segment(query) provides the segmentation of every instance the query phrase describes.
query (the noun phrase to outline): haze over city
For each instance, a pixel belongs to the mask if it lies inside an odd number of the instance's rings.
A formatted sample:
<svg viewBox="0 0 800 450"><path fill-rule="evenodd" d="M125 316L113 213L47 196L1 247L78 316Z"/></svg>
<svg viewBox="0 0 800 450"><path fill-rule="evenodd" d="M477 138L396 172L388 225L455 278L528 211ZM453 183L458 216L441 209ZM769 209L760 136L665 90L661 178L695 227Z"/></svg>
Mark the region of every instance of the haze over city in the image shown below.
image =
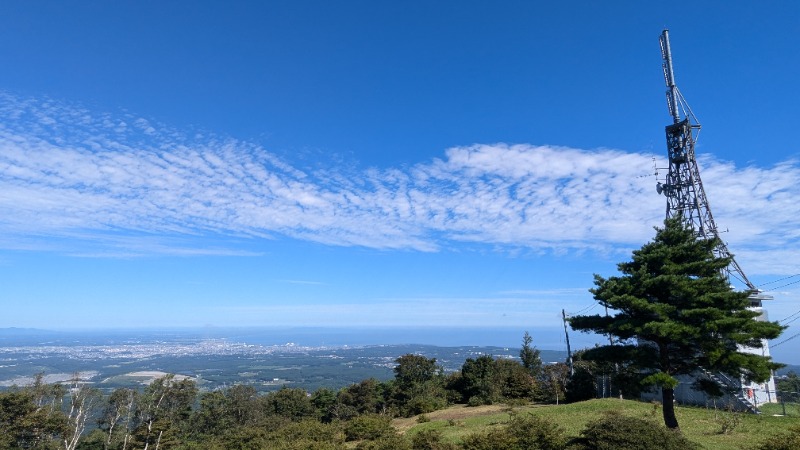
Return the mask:
<svg viewBox="0 0 800 450"><path fill-rule="evenodd" d="M162 327L302 327L506 329L519 338L528 329L536 342L555 348L563 337L561 313L600 312L589 292L595 272L607 277L654 233L665 217L665 198L656 193L657 169L666 167L665 127L669 122L657 35L666 27L670 30L677 83L703 126L697 149L703 183L723 238L748 276L775 299L765 304L771 319L790 325L776 344L798 334L800 301L800 185L796 129L800 56L791 35L800 19L800 5L794 3L700 2L687 9L667 8L665 2L319 2L82 2L77 4L31 1L0 6L0 175L0 275L3 327L58 329ZM775 360L798 363L799 338L772 347ZM573 332L576 346L591 345L598 338Z"/></svg>

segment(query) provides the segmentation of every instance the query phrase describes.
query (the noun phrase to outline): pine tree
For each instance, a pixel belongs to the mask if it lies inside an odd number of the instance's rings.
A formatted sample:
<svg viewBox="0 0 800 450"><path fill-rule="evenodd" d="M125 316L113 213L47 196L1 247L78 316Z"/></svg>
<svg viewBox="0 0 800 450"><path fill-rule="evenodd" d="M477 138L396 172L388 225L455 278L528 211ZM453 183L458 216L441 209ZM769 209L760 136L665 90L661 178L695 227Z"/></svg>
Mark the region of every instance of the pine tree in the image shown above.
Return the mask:
<svg viewBox="0 0 800 450"><path fill-rule="evenodd" d="M523 365L534 378L540 378L542 373L542 361L540 355L540 351L535 346L531 346L532 338L529 333L525 330L522 347L519 355Z"/></svg>
<svg viewBox="0 0 800 450"><path fill-rule="evenodd" d="M785 329L777 323L754 320L760 314L749 309L748 293L734 291L722 271L730 262L730 258L716 257L713 252L717 242L713 239L701 239L677 217L666 220L663 228L657 228L655 238L633 253L631 261L618 264L620 275L607 278L595 275L595 288L590 290L598 302L617 315L574 316L569 323L576 330L614 336L619 340L615 345L599 347L588 351L585 357L623 363L642 371L642 384L662 387L664 425L675 430L679 427L673 408L674 390L678 383L677 376L691 374L701 368L756 382L766 381L774 369L781 367L768 357L742 351L742 347L761 348L763 339L775 339Z"/></svg>

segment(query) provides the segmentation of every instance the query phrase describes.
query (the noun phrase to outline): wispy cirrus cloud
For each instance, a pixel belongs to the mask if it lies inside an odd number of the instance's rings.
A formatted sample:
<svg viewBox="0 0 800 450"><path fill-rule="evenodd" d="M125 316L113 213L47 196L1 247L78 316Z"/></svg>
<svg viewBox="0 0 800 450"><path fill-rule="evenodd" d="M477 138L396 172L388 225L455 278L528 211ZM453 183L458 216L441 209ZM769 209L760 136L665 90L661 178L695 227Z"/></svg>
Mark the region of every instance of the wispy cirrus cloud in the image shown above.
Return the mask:
<svg viewBox="0 0 800 450"><path fill-rule="evenodd" d="M590 150L523 144L482 144L446 149L443 157L404 168L351 169L334 166L310 169L297 167L253 143L201 133L184 133L132 115L98 114L50 100L22 99L4 94L0 96L0 246L7 248L42 248L83 254L224 253L231 243L284 236L332 245L432 251L461 242L545 252L611 251L635 247L652 237L652 227L662 222L665 202L654 193L655 179L641 176L651 171L653 155L609 149ZM701 159L703 179L716 217L738 256L750 259L749 270L761 270L778 253L794 255L800 227L800 205L792 200L800 194L798 162L788 161L771 168L741 167L706 156ZM771 265L768 273L795 273L800 268L787 256L780 272ZM195 238L212 239L217 246L193 248Z"/></svg>

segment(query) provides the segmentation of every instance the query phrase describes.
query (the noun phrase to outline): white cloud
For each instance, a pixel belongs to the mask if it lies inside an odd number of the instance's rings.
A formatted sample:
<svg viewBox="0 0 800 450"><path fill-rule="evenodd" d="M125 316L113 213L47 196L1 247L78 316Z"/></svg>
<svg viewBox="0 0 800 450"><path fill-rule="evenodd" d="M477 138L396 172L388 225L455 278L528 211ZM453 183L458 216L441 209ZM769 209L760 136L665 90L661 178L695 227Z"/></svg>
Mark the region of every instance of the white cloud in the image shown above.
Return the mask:
<svg viewBox="0 0 800 450"><path fill-rule="evenodd" d="M285 236L333 245L429 251L464 242L541 252L619 251L634 248L653 236L652 227L662 222L665 201L654 193L655 179L640 176L651 171L653 155L608 149L585 150L550 146L487 144L447 149L442 157L406 168L298 168L252 143L201 134L189 137L162 125L134 116L93 115L82 109L47 100L20 99L0 93L0 246L7 248L44 248L80 254L225 253L225 249L193 249L190 237L245 240ZM800 228L798 162L788 161L771 168L743 167L706 156L701 159L701 171L713 212L733 252L752 272L797 274L800 264L795 249Z"/></svg>

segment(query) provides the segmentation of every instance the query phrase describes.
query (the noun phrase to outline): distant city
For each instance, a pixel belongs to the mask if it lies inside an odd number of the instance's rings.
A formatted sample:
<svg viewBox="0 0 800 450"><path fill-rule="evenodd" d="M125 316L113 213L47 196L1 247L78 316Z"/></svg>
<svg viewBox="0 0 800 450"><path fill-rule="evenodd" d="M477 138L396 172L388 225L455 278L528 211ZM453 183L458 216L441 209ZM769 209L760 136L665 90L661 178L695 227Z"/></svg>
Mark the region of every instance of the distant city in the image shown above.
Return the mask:
<svg viewBox="0 0 800 450"><path fill-rule="evenodd" d="M251 384L261 391L274 390L286 385L312 390L320 387L339 388L369 378L388 379L393 376L394 359L404 354L413 353L435 358L445 371L457 371L467 358L488 354L503 358L518 358L518 349L513 347L452 345L442 346L408 343L425 335L430 339L432 330L392 330L382 334L375 330L312 329L292 330L259 330L255 329L149 330L70 332L7 328L0 330L0 388L30 384L36 374L43 374L46 382L65 382L76 377L82 382L94 384L102 389L111 390L117 387L143 385L167 373L193 378L202 389L211 390L233 384ZM565 361L566 351L542 350L542 357L547 362ZM297 342L288 342L290 333Z"/></svg>

